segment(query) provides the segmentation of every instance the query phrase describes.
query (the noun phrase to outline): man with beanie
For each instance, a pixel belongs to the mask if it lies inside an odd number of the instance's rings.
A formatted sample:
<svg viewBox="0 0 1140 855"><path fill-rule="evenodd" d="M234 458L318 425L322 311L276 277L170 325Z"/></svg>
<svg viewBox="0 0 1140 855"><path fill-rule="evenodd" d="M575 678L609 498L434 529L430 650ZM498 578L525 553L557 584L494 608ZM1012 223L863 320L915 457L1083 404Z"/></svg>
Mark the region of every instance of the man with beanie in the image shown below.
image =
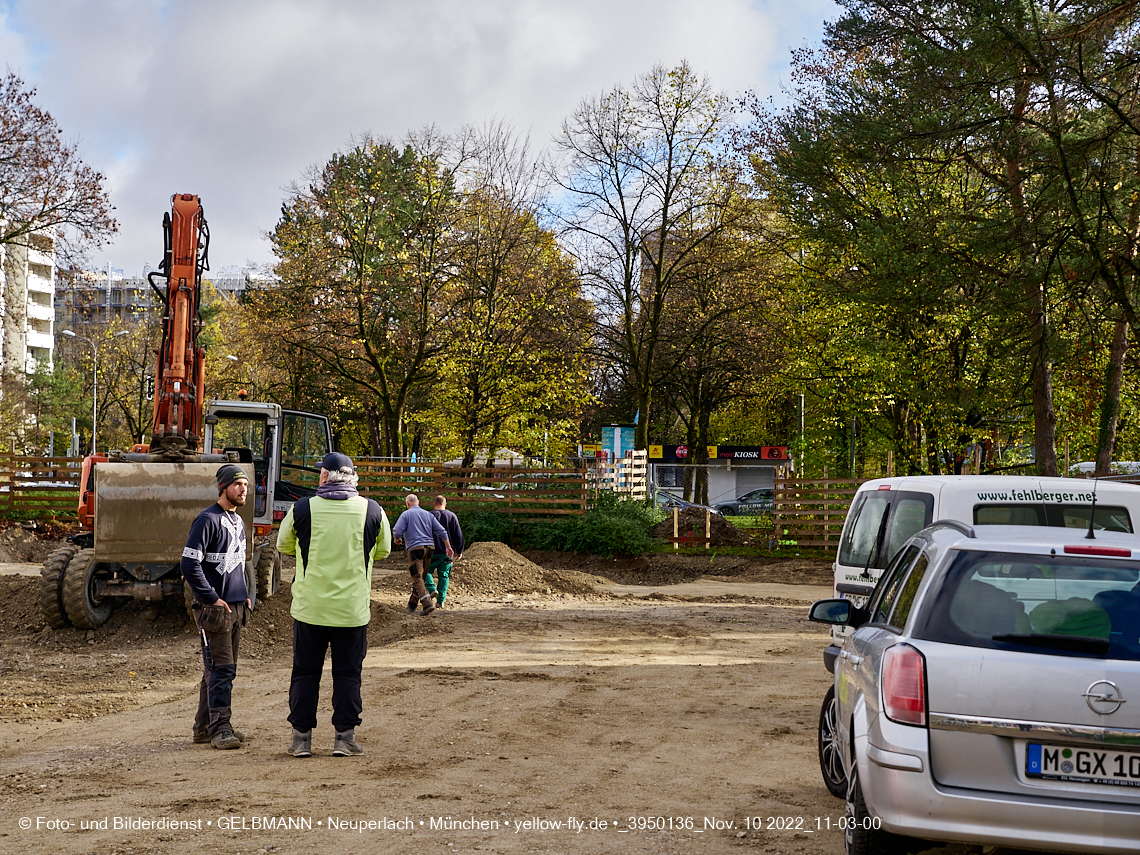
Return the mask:
<svg viewBox="0 0 1140 855"><path fill-rule="evenodd" d="M246 502L248 478L241 466L232 463L221 466L215 473L219 500L201 512L193 523L181 559L181 572L195 594L193 607L202 645L203 675L200 685L199 704L193 727L194 743L211 743L215 749L234 749L241 746L245 736L232 728L230 704L242 628L252 607L245 577L246 537L244 521L234 512Z"/></svg>
<svg viewBox="0 0 1140 855"><path fill-rule="evenodd" d="M437 607L443 608L449 586L450 573L453 561L444 551L445 542L437 534L435 540L435 549L425 581L427 591L433 598ZM442 495L436 495L433 501L433 509L429 512L440 522L447 534L447 538L455 554L455 560L461 559L464 548L464 540L462 530L457 516L446 508L446 498Z"/></svg>
<svg viewBox="0 0 1140 855"><path fill-rule="evenodd" d="M355 740L355 729L361 722L361 672L367 648L367 628L370 618L371 562L387 557L391 548L391 528L380 504L357 494L358 477L350 458L334 451L323 458L316 496L297 500L281 524L276 547L282 553L296 556L296 573L292 584L293 662L289 698L292 739L288 752L295 757L310 757L312 752L312 729L316 726L320 681L326 653L331 647L332 671L332 721L335 731L333 756L362 755L363 749Z"/></svg>
<svg viewBox="0 0 1140 855"><path fill-rule="evenodd" d="M410 493L406 498L406 510L400 516L393 530L393 537L402 541L408 557L413 590L408 605L408 613L414 613L418 605L422 605L424 615L430 614L436 609L426 587L426 575L437 538L443 544L447 557L453 559L455 554L450 544L447 532L433 515L419 506L418 496Z"/></svg>

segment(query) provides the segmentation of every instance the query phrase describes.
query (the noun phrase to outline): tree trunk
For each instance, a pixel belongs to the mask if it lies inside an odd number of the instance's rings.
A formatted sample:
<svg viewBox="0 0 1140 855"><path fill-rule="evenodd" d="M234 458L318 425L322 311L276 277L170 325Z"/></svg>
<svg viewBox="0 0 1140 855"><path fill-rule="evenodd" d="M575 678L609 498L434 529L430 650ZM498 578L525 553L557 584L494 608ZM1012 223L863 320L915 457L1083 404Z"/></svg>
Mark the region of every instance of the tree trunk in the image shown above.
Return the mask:
<svg viewBox="0 0 1140 855"><path fill-rule="evenodd" d="M1095 475L1102 476L1111 474L1111 465L1120 409L1120 397L1124 368L1124 360L1127 350L1128 323L1122 319L1116 322L1110 352L1101 407L1101 417L1096 458Z"/></svg>
<svg viewBox="0 0 1140 855"><path fill-rule="evenodd" d="M383 456L384 440L381 428L381 420L377 409L374 403L366 402L364 408L367 422L371 452L371 456L376 457Z"/></svg>
<svg viewBox="0 0 1140 855"><path fill-rule="evenodd" d="M709 504L709 466L708 447L710 414L705 406L701 406L696 418L697 426L696 448L690 452L695 463L702 467L697 470L695 501L701 504Z"/></svg>

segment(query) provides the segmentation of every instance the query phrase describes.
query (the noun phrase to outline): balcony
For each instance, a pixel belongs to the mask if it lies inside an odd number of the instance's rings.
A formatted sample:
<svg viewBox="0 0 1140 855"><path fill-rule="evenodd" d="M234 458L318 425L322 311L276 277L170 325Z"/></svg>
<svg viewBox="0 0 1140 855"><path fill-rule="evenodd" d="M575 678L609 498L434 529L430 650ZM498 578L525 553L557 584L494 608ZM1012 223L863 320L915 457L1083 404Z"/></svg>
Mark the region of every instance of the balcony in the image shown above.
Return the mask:
<svg viewBox="0 0 1140 855"><path fill-rule="evenodd" d="M45 350L49 352L54 349L54 341L52 335L46 333L29 330L26 333L26 347L30 350L36 348Z"/></svg>

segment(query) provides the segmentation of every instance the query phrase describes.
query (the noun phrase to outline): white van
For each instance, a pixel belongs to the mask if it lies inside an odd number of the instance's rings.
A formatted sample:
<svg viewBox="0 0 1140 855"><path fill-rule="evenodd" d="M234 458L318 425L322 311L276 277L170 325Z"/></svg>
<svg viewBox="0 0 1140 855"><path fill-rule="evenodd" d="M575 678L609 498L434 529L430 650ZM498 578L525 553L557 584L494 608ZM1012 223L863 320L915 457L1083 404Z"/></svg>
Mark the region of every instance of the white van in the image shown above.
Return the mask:
<svg viewBox="0 0 1140 855"><path fill-rule="evenodd" d="M934 521L951 520L971 525L1002 525L1088 528L1095 493L1094 529L1133 533L1140 524L1140 486L1115 481L1041 477L984 475L980 476L915 476L878 479L861 484L848 512L834 566L834 587L836 596L849 598L862 606L862 598L870 594L883 569L907 539Z"/></svg>

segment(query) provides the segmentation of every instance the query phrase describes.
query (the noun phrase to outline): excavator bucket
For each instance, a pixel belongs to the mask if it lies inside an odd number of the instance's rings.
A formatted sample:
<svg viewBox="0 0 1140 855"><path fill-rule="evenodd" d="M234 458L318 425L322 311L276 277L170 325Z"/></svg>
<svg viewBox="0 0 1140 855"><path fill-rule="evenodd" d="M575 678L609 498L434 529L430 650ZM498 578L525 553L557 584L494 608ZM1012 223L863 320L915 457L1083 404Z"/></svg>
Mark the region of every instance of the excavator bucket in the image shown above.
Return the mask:
<svg viewBox="0 0 1140 855"><path fill-rule="evenodd" d="M180 561L191 525L200 512L218 499L215 477L219 463L190 463L100 462L95 469L95 561L131 564ZM252 495L239 512L244 521L247 535L246 559L252 556L254 500ZM241 464L246 471L252 491L254 483L253 464Z"/></svg>

